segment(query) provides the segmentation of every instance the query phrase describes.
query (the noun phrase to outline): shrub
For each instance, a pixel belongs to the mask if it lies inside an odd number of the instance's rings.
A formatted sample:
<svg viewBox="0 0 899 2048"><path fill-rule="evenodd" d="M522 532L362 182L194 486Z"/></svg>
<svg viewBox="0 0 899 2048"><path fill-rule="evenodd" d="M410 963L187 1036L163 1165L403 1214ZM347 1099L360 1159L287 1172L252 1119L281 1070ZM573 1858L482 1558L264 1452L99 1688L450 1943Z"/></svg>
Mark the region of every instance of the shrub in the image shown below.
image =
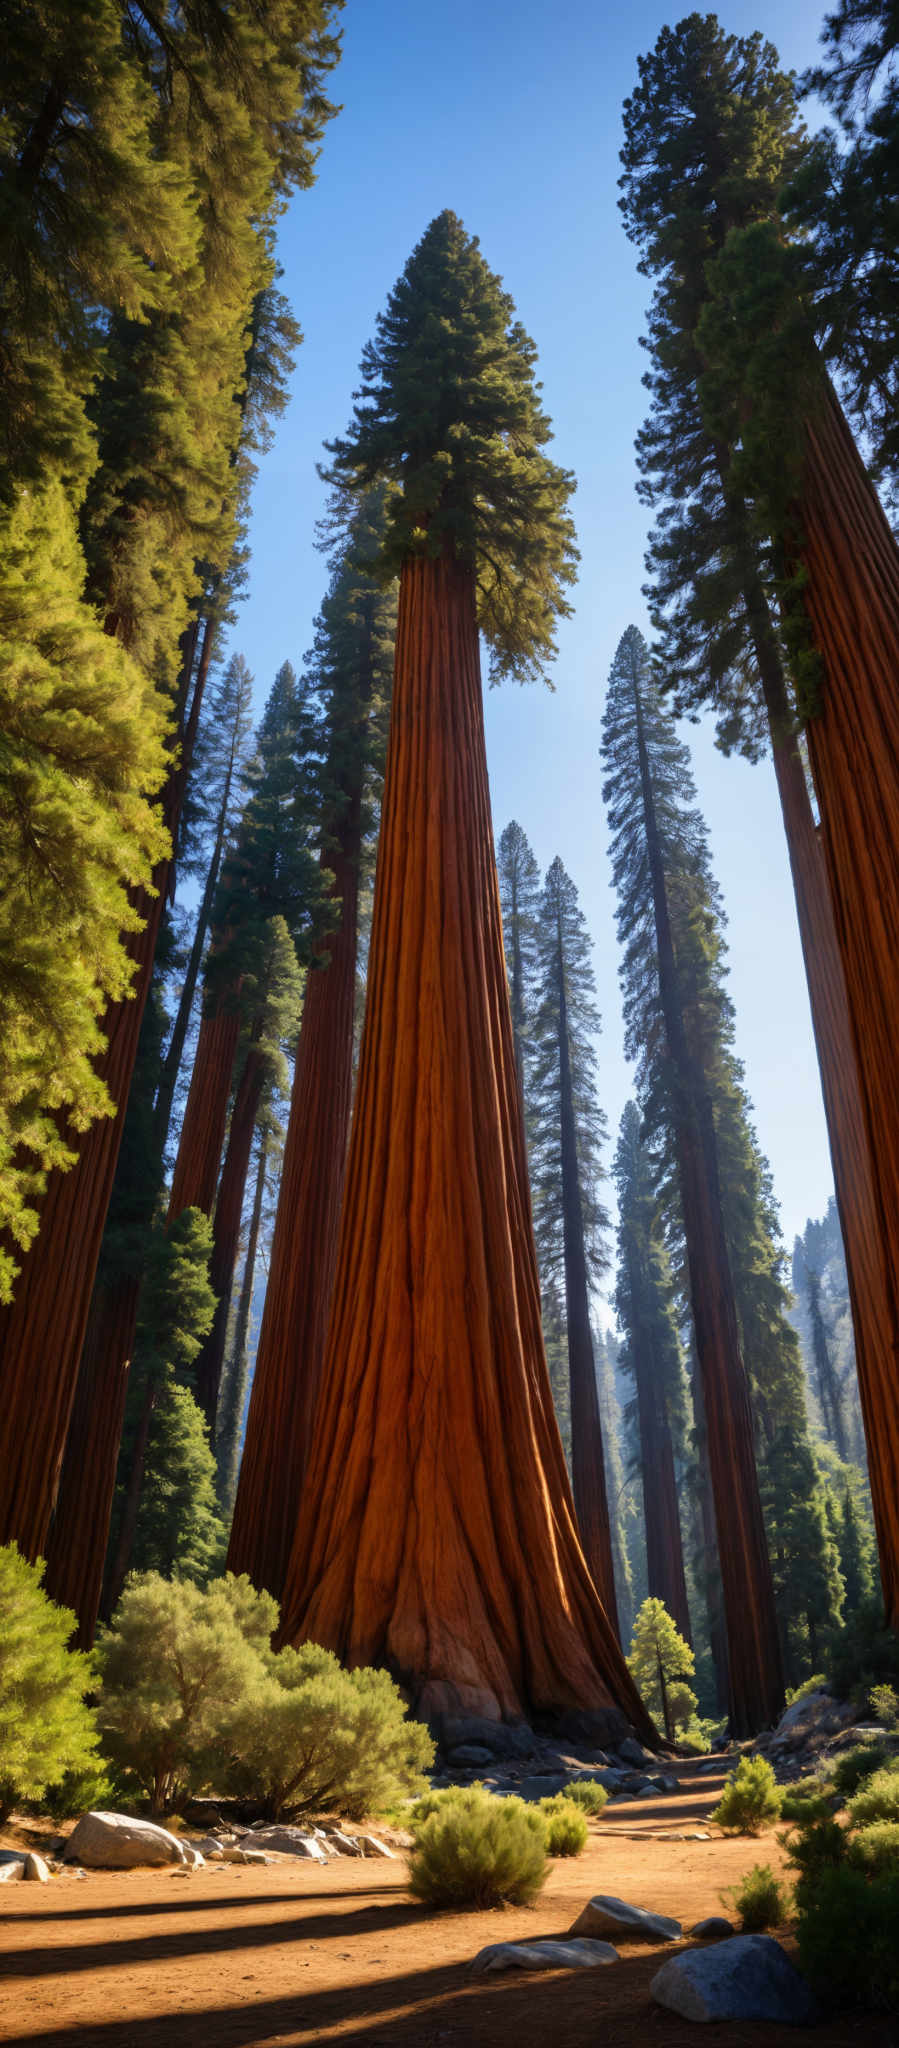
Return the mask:
<svg viewBox="0 0 899 2048"><path fill-rule="evenodd" d="M549 1856L564 1857L579 1855L586 1846L588 1835L587 1823L583 1812L564 1795L541 1800L540 1805L546 1823L546 1848Z"/></svg>
<svg viewBox="0 0 899 2048"><path fill-rule="evenodd" d="M596 1780L580 1780L569 1784L566 1788L564 1796L567 1801L574 1803L590 1816L595 1817L602 1811L608 1799L608 1791Z"/></svg>
<svg viewBox="0 0 899 2048"><path fill-rule="evenodd" d="M848 1859L853 1866L875 1876L887 1872L899 1872L899 1822L881 1820L873 1822L852 1836L849 1844Z"/></svg>
<svg viewBox="0 0 899 2048"><path fill-rule="evenodd" d="M819 1673L808 1678L794 1688L787 1688L785 1696L787 1707L793 1705L817 1691L827 1689L827 1678L825 1674Z"/></svg>
<svg viewBox="0 0 899 2048"><path fill-rule="evenodd" d="M83 1698L93 1679L93 1658L66 1648L76 1619L73 1613L56 1605L42 1589L44 1563L29 1564L14 1543L0 1548L0 1822L18 1801L40 1799L50 1785L60 1780L68 1770L85 1770L96 1764L98 1734L94 1718Z"/></svg>
<svg viewBox="0 0 899 2048"><path fill-rule="evenodd" d="M100 1757L90 1759L86 1765L67 1771L58 1782L47 1787L43 1795L42 1803L47 1812L56 1820L76 1817L91 1809L106 1810L116 1805L116 1781Z"/></svg>
<svg viewBox="0 0 899 2048"><path fill-rule="evenodd" d="M853 1827L863 1827L872 1822L881 1821L899 1821L899 1756L877 1770L865 1782L848 1804L848 1809Z"/></svg>
<svg viewBox="0 0 899 2048"><path fill-rule="evenodd" d="M333 1653L313 1644L265 1654L257 1679L227 1719L230 1760L224 1782L229 1790L258 1799L271 1819L286 1818L327 1806L355 1819L382 1811L398 1797L425 1791L424 1773L433 1761L434 1745L425 1725L409 1719L401 1694L388 1672L369 1668L346 1671Z"/></svg>
<svg viewBox="0 0 899 2048"><path fill-rule="evenodd" d="M876 1720L887 1729L895 1728L899 1714L899 1695L891 1684L881 1684L873 1687L869 1695L869 1704Z"/></svg>
<svg viewBox="0 0 899 2048"><path fill-rule="evenodd" d="M772 1767L763 1757L742 1756L736 1769L726 1781L720 1802L710 1816L725 1832L755 1835L780 1812L780 1796Z"/></svg>
<svg viewBox="0 0 899 2048"><path fill-rule="evenodd" d="M844 1801L855 1793L861 1785L889 1760L891 1752L885 1743L870 1742L846 1752L838 1759L832 1777L833 1789Z"/></svg>
<svg viewBox="0 0 899 2048"><path fill-rule="evenodd" d="M739 1884L723 1895L725 1903L731 1903L738 1916L742 1931L749 1933L762 1931L767 1928L781 1926L786 1919L789 1907L789 1890L769 1866L755 1865L745 1876Z"/></svg>
<svg viewBox="0 0 899 2048"><path fill-rule="evenodd" d="M812 1776L795 1782L781 1790L780 1801L780 1814L783 1819L800 1823L807 1820L828 1818L832 1815L834 1807L833 1796L827 1784L819 1778Z"/></svg>
<svg viewBox="0 0 899 2048"><path fill-rule="evenodd" d="M838 1867L845 1861L849 1837L848 1832L832 1818L822 1820L816 1818L803 1821L796 1836L783 1838L788 1854L788 1862L799 1874L796 1890L797 1901L801 1903L823 1873Z"/></svg>
<svg viewBox="0 0 899 2048"><path fill-rule="evenodd" d="M545 1822L539 1811L516 1798L497 1798L481 1790L462 1799L448 1799L417 1828L415 1846L410 1857L410 1889L415 1897L432 1906L487 1908L509 1903L528 1904L535 1898L546 1878Z"/></svg>
<svg viewBox="0 0 899 2048"><path fill-rule="evenodd" d="M892 1870L869 1876L845 1862L822 1870L814 1883L805 1887L796 1928L800 1966L815 1989L835 2003L872 2005L894 2011L899 2007L899 1947L895 1938L899 1920L899 1873Z"/></svg>

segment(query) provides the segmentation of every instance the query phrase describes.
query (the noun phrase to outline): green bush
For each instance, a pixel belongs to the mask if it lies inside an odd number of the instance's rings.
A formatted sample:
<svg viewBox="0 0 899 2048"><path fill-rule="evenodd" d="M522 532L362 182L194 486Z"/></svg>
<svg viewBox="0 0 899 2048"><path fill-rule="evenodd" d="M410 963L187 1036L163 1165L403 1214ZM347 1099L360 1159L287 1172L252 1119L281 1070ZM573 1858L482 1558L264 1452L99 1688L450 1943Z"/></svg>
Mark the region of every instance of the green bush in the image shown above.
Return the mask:
<svg viewBox="0 0 899 2048"><path fill-rule="evenodd" d="M780 1813L782 1819L799 1823L813 1819L826 1819L832 1815L834 1808L834 1799L829 1787L822 1779L812 1776L795 1782L781 1789L780 1802Z"/></svg>
<svg viewBox="0 0 899 2048"><path fill-rule="evenodd" d="M872 1741L846 1752L839 1757L832 1775L833 1788L843 1801L851 1797L865 1781L890 1759L891 1752L886 1744Z"/></svg>
<svg viewBox="0 0 899 2048"><path fill-rule="evenodd" d="M848 1803L849 1814L853 1827L863 1827L872 1822L881 1821L899 1821L899 1756L875 1771L865 1782L856 1794Z"/></svg>
<svg viewBox="0 0 899 2048"><path fill-rule="evenodd" d="M543 1814L546 1826L546 1848L549 1855L557 1857L578 1856L586 1846L588 1837L587 1821L583 1812L564 1795L540 1800L540 1809Z"/></svg>
<svg viewBox="0 0 899 2048"><path fill-rule="evenodd" d="M880 1819L854 1833L849 1844L848 1859L853 1866L875 1876L888 1872L899 1872L899 1823Z"/></svg>
<svg viewBox="0 0 899 2048"><path fill-rule="evenodd" d="M547 1876L545 1822L539 1811L516 1798L497 1798L482 1790L463 1798L448 1798L415 1829L415 1845L410 1857L410 1889L415 1897L432 1906L488 1908L510 1903L527 1905L536 1897Z"/></svg>
<svg viewBox="0 0 899 2048"><path fill-rule="evenodd" d="M115 1807L117 1796L116 1780L100 1757L90 1759L86 1765L67 1771L58 1782L47 1787L42 1798L42 1806L56 1821L79 1816L90 1809L108 1810Z"/></svg>
<svg viewBox="0 0 899 2048"><path fill-rule="evenodd" d="M44 1563L29 1564L14 1543L0 1548L0 1822L18 1802L38 1800L69 1771L89 1770L97 1764L98 1730L93 1716L83 1698L93 1681L93 1658L66 1648L76 1620L73 1613L56 1605L42 1589Z"/></svg>
<svg viewBox="0 0 899 2048"><path fill-rule="evenodd" d="M569 1784L566 1788L564 1796L569 1802L573 1802L591 1817L597 1816L603 1809L608 1800L608 1792L597 1780L580 1780Z"/></svg>
<svg viewBox="0 0 899 2048"><path fill-rule="evenodd" d="M328 1807L354 1819L382 1812L400 1796L423 1792L435 1745L424 1725L408 1718L405 1704L390 1674L369 1667L346 1671L333 1653L312 1643L264 1654L260 1673L228 1718L226 1730L230 1759L224 1782L227 1789L259 1800L266 1814L277 1820Z"/></svg>
<svg viewBox="0 0 899 2048"><path fill-rule="evenodd" d="M845 1861L849 1837L847 1831L833 1817L826 1819L813 1818L801 1822L797 1835L781 1838L788 1852L789 1865L799 1873L796 1889L797 1901L801 1903L823 1873L838 1867Z"/></svg>
<svg viewBox="0 0 899 2048"><path fill-rule="evenodd" d="M742 1756L736 1769L726 1781L720 1802L710 1816L725 1832L755 1835L768 1823L776 1818L780 1810L780 1795L771 1765L762 1757Z"/></svg>
<svg viewBox="0 0 899 2048"><path fill-rule="evenodd" d="M899 1871L880 1872L870 1876L846 1862L821 1870L815 1882L804 1889L796 1930L800 1967L814 1988L832 2003L868 2005L894 2012L899 2008L899 1945L895 1936L899 1921Z"/></svg>
<svg viewBox="0 0 899 2048"><path fill-rule="evenodd" d="M785 1695L786 1703L788 1707L809 1696L816 1691L827 1689L827 1676L821 1672L808 1678L794 1688L787 1688Z"/></svg>
<svg viewBox="0 0 899 2048"><path fill-rule="evenodd" d="M752 1933L783 1925L789 1910L789 1890L769 1866L757 1865L747 1872L740 1883L723 1895L724 1903L730 1903L737 1914L742 1931Z"/></svg>
<svg viewBox="0 0 899 2048"><path fill-rule="evenodd" d="M856 1611L833 1638L830 1649L830 1678L833 1689L840 1698L854 1698L862 1705L875 1685L885 1684L899 1686L899 1636L885 1624L882 1601L872 1600Z"/></svg>
<svg viewBox="0 0 899 2048"><path fill-rule="evenodd" d="M869 1704L876 1720L887 1729L895 1729L899 1716L899 1695L891 1684L879 1684L872 1688L869 1697Z"/></svg>

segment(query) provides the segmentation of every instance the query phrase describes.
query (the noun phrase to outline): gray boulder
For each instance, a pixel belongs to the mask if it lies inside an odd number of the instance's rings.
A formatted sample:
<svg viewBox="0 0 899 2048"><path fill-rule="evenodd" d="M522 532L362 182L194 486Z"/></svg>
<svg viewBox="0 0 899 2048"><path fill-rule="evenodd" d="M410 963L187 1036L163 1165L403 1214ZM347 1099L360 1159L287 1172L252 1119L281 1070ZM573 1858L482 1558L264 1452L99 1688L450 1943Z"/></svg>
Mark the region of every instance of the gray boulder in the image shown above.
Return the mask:
<svg viewBox="0 0 899 2048"><path fill-rule="evenodd" d="M563 1791L567 1782L567 1775L563 1773L541 1773L525 1776L511 1788L519 1797L529 1802L536 1802L546 1797L555 1795Z"/></svg>
<svg viewBox="0 0 899 2048"><path fill-rule="evenodd" d="M594 1940L556 1940L548 1939L524 1943L501 1943L489 1945L479 1952L470 1967L473 1974L486 1974L514 1968L529 1970L572 1968L593 1968L619 1960L616 1949L606 1942Z"/></svg>
<svg viewBox="0 0 899 2048"><path fill-rule="evenodd" d="M619 1939L653 1942L679 1940L683 1936L680 1922L632 1905L610 1895L598 1895L590 1900L570 1930L571 1935L594 1937L612 1935Z"/></svg>
<svg viewBox="0 0 899 2048"><path fill-rule="evenodd" d="M732 1922L724 1916L713 1915L702 1920L689 1929L690 1938L709 1940L720 1940L733 1935L736 1931Z"/></svg>
<svg viewBox="0 0 899 2048"><path fill-rule="evenodd" d="M628 1736L618 1744L618 1754L625 1763L638 1768L642 1766L651 1765L656 1761L653 1756L636 1738Z"/></svg>
<svg viewBox="0 0 899 2048"><path fill-rule="evenodd" d="M473 1745L488 1751L488 1761L493 1758L502 1759L533 1756L538 1745L532 1730L524 1723L497 1722L477 1716L457 1716L445 1715L439 1725L439 1738L444 1749L453 1752L459 1747Z"/></svg>
<svg viewBox="0 0 899 2048"><path fill-rule="evenodd" d="M350 1836L341 1830L333 1829L327 1839L339 1855L355 1857L361 1857L363 1853L362 1849L356 1837Z"/></svg>
<svg viewBox="0 0 899 2048"><path fill-rule="evenodd" d="M395 1851L377 1837L369 1835L363 1835L357 1838L361 1846L362 1857L380 1858L390 1860L398 1860Z"/></svg>
<svg viewBox="0 0 899 2048"><path fill-rule="evenodd" d="M0 1851L0 1883L23 1881L25 1874L25 1855L10 1851Z"/></svg>
<svg viewBox="0 0 899 2048"><path fill-rule="evenodd" d="M701 2022L736 2021L765 2021L798 2026L812 2025L818 2016L814 1999L806 1983L775 1939L767 1935L739 1935L706 1948L687 1951L665 1963L650 1983L650 1992L655 2001L686 2019Z"/></svg>
<svg viewBox="0 0 899 2048"><path fill-rule="evenodd" d="M449 1758L452 1765L458 1767L491 1765L494 1760L492 1752L484 1746L473 1743L457 1745L450 1753Z"/></svg>
<svg viewBox="0 0 899 2048"><path fill-rule="evenodd" d="M47 1864L43 1858L35 1852L30 1852L25 1856L23 1876L25 1880L46 1883L50 1882L50 1872Z"/></svg>
<svg viewBox="0 0 899 2048"><path fill-rule="evenodd" d="M271 1824L262 1828L257 1828L241 1839L240 1845L245 1851L258 1850L298 1856L320 1863L327 1862L327 1854L322 1844L310 1832L288 1824Z"/></svg>
<svg viewBox="0 0 899 2048"><path fill-rule="evenodd" d="M92 1868L130 1868L142 1865L187 1864L193 1861L187 1854L183 1843L168 1830L150 1821L116 1813L91 1811L81 1816L65 1847L64 1860Z"/></svg>

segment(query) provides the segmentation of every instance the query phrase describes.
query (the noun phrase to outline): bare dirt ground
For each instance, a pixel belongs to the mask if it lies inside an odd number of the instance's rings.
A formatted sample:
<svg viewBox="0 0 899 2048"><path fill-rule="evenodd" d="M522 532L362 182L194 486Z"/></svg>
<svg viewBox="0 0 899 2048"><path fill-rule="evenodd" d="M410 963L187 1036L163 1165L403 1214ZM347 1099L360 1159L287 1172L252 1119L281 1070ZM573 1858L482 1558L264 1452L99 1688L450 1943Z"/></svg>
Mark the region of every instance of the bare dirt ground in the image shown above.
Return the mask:
<svg viewBox="0 0 899 2048"><path fill-rule="evenodd" d="M535 1907L494 1913L432 1913L409 1899L403 1862L282 1863L268 1868L213 1866L194 1873L139 1871L6 1887L0 1895L0 2040L67 2048L266 2048L319 2041L379 2048L591 2048L802 2048L891 2048L890 2028L869 2014L830 2018L813 2030L745 2024L696 2028L653 2004L648 1986L663 1957L657 1949L622 1947L620 1963L586 1973L511 1974L472 1980L467 1964L487 1942L564 1935L592 1892L612 1893L691 1923L722 1908L720 1895L755 1862L783 1863L773 1831L756 1840L696 1839L720 1790L721 1777L696 1779L682 1763L683 1794L624 1804L592 1824L589 1846L580 1859L557 1861Z"/></svg>

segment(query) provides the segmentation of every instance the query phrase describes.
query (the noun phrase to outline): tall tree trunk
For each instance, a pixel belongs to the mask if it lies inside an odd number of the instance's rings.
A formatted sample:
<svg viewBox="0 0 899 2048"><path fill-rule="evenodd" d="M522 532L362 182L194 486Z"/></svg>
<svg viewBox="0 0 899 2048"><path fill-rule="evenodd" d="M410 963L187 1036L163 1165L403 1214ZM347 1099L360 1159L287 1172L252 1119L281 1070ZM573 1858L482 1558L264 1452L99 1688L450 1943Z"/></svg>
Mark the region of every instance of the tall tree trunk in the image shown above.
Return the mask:
<svg viewBox="0 0 899 2048"><path fill-rule="evenodd" d="M401 576L393 704L369 965L369 989L325 1370L282 1614L281 1640L324 1642L350 1663L385 1664L403 1679L424 1717L471 1710L510 1717L572 1706L595 1711L611 1732L629 1717L647 1741L656 1741L581 1552L543 1352L539 1293L490 820L473 575L447 558L407 560Z"/></svg>
<svg viewBox="0 0 899 2048"><path fill-rule="evenodd" d="M104 1227L114 1180L127 1101L172 864L168 858L153 871L154 894L136 890L131 898L144 921L141 931L128 935L126 946L136 968L131 999L108 1005L103 1022L107 1048L96 1064L116 1106L116 1115L96 1120L79 1141L77 1163L69 1172L49 1174L38 1235L25 1257L12 1304L0 1309L0 1543L15 1539L29 1559L44 1554L55 1501ZM171 770L162 795L162 816L173 840L177 830L202 700L199 675L181 735L178 760ZM113 1381L118 1364L109 1360Z"/></svg>
<svg viewBox="0 0 899 2048"><path fill-rule="evenodd" d="M218 1493L223 1514L230 1515L233 1507L238 1477L240 1428L244 1405L249 1367L250 1322L263 1203L271 1150L271 1136L268 1128L263 1128L260 1137L256 1176L245 1258L236 1313L232 1355L222 1384L216 1440Z"/></svg>
<svg viewBox="0 0 899 2048"><path fill-rule="evenodd" d="M78 1618L77 1647L87 1650L93 1643L102 1589L104 1561L112 1506L141 1282L138 1275L122 1275L94 1284L58 1494L47 1547L46 1590L56 1602L73 1610Z"/></svg>
<svg viewBox="0 0 899 2048"><path fill-rule="evenodd" d="M899 550L837 400L829 384L808 424L800 506L802 597L823 666L819 712L808 722L807 735L857 1071L866 1144L858 1136L847 1146L838 1201L845 1238L854 1317L859 1304L857 1362L885 1604L890 1622L899 1628L899 1057L899 690Z"/></svg>
<svg viewBox="0 0 899 2048"><path fill-rule="evenodd" d="M692 1640L672 1437L663 1391L659 1387L655 1362L638 1307L630 1337L636 1389L649 1596L661 1599L684 1639L691 1644ZM637 1306L641 1297L641 1281L633 1251L628 1257L631 1300Z"/></svg>
<svg viewBox="0 0 899 2048"><path fill-rule="evenodd" d="M158 1156L163 1157L168 1138L174 1094L181 1066L200 968L208 934L221 863L229 808L234 757L233 752L219 811L215 836L176 1015L169 1043L162 1061L154 1111L153 1139Z"/></svg>
<svg viewBox="0 0 899 2048"><path fill-rule="evenodd" d="M589 1304L589 1291L573 1097L561 923L559 919L555 967L557 987L560 1088L560 1144L567 1343L569 1365L573 1493L582 1545L604 1608L619 1635L610 1524L603 1455L602 1433Z"/></svg>
<svg viewBox="0 0 899 2048"><path fill-rule="evenodd" d="M698 1551L702 1591L707 1614L710 1647L715 1678L716 1708L720 1716L728 1710L728 1671L727 1640L722 1597L714 1508L708 1462L704 1409L698 1366L694 1365L691 1383L697 1442L696 1486L698 1531Z"/></svg>
<svg viewBox="0 0 899 2048"><path fill-rule="evenodd" d="M753 1421L721 1206L717 1149L711 1101L687 1040L668 905L667 887L638 687L635 680L634 695L641 783L658 952L660 997L668 1049L677 1077L676 1147L697 1355L702 1381L710 1478L714 1502L728 1647L729 1711L733 1734L744 1738L775 1722L784 1704L782 1665L771 1568L763 1519L753 1444Z"/></svg>
<svg viewBox="0 0 899 2048"><path fill-rule="evenodd" d="M352 1098L361 806L357 797L344 823L339 850L321 860L334 872L333 894L339 907L339 922L327 941L328 964L308 970L271 1259L228 1554L228 1569L248 1573L254 1584L282 1598L308 1458L313 1417L319 1389L336 1262Z"/></svg>
<svg viewBox="0 0 899 2048"><path fill-rule="evenodd" d="M151 1377L147 1385L141 1410L125 1489L121 1519L114 1551L109 1563L102 1600L102 1610L107 1619L111 1617L121 1595L130 1563L142 1495L150 1428L159 1393L159 1383Z"/></svg>
<svg viewBox="0 0 899 2048"><path fill-rule="evenodd" d="M208 1216L213 1213L227 1125L232 1074L241 1030L240 1008L230 991L211 1014L202 1016L185 1111L173 1173L168 1210L169 1224L188 1207L198 1207Z"/></svg>
<svg viewBox="0 0 899 2048"><path fill-rule="evenodd" d="M214 1442L216 1413L224 1356L232 1288L240 1235L240 1226L251 1152L265 1076L264 1059L257 1046L250 1043L236 1091L215 1211L209 1278L217 1299L213 1323L195 1365L196 1395Z"/></svg>

